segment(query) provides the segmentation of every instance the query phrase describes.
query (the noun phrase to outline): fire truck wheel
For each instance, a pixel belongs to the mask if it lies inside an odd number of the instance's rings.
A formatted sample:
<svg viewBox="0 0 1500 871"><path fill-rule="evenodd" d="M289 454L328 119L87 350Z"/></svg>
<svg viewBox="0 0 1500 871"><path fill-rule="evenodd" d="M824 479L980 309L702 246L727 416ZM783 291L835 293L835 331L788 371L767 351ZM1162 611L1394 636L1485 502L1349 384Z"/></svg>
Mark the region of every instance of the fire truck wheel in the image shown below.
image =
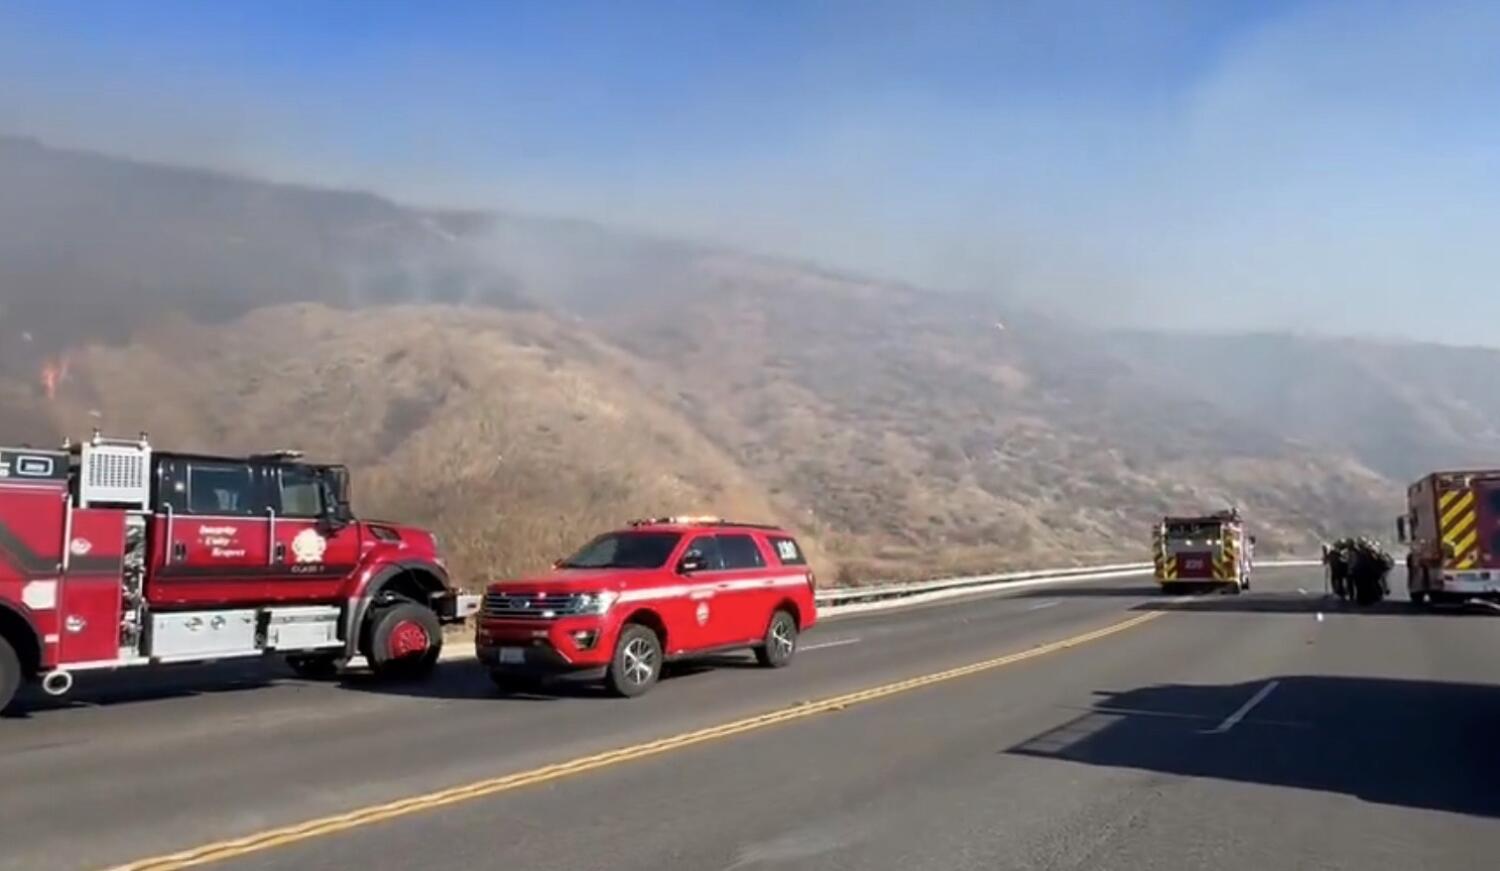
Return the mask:
<svg viewBox="0 0 1500 871"><path fill-rule="evenodd" d="M22 682L22 671L19 658L13 647L4 637L0 637L0 711L4 710L10 705L19 689Z"/></svg>
<svg viewBox="0 0 1500 871"><path fill-rule="evenodd" d="M309 680L326 680L336 677L341 661L337 655L294 655L286 657L286 664L298 677Z"/></svg>
<svg viewBox="0 0 1500 871"><path fill-rule="evenodd" d="M790 663L796 651L798 635L797 623L790 613L780 610L773 615L761 646L755 649L756 658L761 666L769 668L782 668Z"/></svg>
<svg viewBox="0 0 1500 871"><path fill-rule="evenodd" d="M656 683L660 675L663 656L660 638L648 627L637 624L628 624L621 631L614 656L605 676L606 685L611 692L622 697L632 698L642 695Z"/></svg>
<svg viewBox="0 0 1500 871"><path fill-rule="evenodd" d="M381 607L371 614L369 627L369 665L378 676L397 678L412 678L424 676L435 666L441 651L441 625L432 610L412 602L401 602Z"/></svg>

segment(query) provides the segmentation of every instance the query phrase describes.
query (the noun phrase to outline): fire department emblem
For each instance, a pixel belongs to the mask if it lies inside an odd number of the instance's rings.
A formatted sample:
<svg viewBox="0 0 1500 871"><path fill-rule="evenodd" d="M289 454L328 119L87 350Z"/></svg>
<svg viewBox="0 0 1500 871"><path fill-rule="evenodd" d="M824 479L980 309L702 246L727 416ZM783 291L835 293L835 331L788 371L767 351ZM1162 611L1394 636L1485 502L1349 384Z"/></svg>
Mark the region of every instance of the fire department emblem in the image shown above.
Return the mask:
<svg viewBox="0 0 1500 871"><path fill-rule="evenodd" d="M293 539L291 546L296 562L300 564L313 564L322 562L327 548L327 540L314 529L305 529Z"/></svg>
<svg viewBox="0 0 1500 871"><path fill-rule="evenodd" d="M82 538L74 538L70 544L70 551L73 556L83 557L89 554L92 549L92 544L89 540Z"/></svg>
<svg viewBox="0 0 1500 871"><path fill-rule="evenodd" d="M702 626L706 624L709 618L710 613L710 609L707 602L700 602L697 607L695 616L698 625Z"/></svg>

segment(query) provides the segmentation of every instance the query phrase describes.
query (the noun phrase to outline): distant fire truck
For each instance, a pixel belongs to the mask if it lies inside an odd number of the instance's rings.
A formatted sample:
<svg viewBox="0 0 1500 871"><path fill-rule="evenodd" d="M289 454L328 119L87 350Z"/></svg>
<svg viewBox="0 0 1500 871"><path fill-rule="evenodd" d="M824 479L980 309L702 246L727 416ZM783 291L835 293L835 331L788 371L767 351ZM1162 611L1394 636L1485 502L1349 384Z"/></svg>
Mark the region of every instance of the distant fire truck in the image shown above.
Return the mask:
<svg viewBox="0 0 1500 871"><path fill-rule="evenodd" d="M1166 517L1153 528L1153 551L1156 579L1164 591L1173 591L1191 586L1217 586L1235 594L1250 588L1255 537L1247 535L1244 523L1238 512L1232 509L1207 515Z"/></svg>
<svg viewBox="0 0 1500 871"><path fill-rule="evenodd" d="M0 709L10 703L21 684L34 679L52 696L69 692L75 672L277 653L303 676L329 676L354 655L363 655L378 675L420 676L430 670L440 653L443 623L461 621L478 608L478 597L460 595L451 587L434 535L411 527L355 519L348 503L348 472L341 466L304 463L295 452L232 458L154 452L147 440L111 440L98 437L60 451L0 447Z"/></svg>
<svg viewBox="0 0 1500 871"><path fill-rule="evenodd" d="M1456 602L1472 598L1500 599L1500 469L1432 473L1408 487L1407 513L1397 520L1398 539L1409 546L1407 561L1409 598L1416 604Z"/></svg>

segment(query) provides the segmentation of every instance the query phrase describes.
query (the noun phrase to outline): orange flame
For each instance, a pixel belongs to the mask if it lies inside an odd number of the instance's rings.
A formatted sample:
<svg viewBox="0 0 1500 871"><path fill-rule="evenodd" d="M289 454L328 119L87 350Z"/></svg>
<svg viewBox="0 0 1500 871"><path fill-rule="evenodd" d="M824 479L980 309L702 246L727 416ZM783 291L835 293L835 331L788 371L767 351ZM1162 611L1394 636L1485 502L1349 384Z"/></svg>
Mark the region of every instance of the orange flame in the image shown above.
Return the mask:
<svg viewBox="0 0 1500 871"><path fill-rule="evenodd" d="M41 382L48 399L52 400L56 398L58 386L68 378L70 362L67 356L63 356L55 360L49 360L44 363L40 375Z"/></svg>

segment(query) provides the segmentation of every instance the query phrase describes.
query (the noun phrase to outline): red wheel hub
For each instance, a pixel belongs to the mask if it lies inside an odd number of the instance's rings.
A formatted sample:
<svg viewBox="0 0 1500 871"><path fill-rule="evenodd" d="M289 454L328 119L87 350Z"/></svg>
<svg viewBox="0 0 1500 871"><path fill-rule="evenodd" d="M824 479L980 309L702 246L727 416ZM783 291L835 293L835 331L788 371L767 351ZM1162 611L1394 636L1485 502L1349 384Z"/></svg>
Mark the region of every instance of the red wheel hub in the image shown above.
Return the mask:
<svg viewBox="0 0 1500 871"><path fill-rule="evenodd" d="M412 620L403 620L393 627L389 637L388 650L393 659L422 655L428 650L430 643L428 632L420 623Z"/></svg>

